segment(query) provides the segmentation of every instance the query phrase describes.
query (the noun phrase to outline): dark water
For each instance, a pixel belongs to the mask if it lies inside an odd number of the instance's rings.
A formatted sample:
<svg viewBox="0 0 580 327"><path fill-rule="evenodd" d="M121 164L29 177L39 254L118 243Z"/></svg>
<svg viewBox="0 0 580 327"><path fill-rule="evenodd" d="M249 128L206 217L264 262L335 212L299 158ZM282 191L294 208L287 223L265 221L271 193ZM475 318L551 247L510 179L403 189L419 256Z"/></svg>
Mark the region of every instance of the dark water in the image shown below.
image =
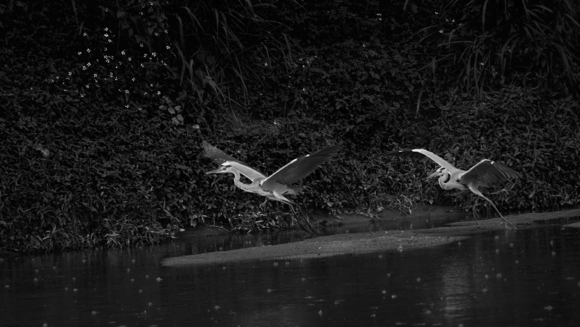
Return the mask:
<svg viewBox="0 0 580 327"><path fill-rule="evenodd" d="M510 230L477 236L461 242L430 249L307 260L253 262L213 266L182 268L163 267L159 264L164 257L284 241L282 237L210 237L199 240L182 239L170 245L118 251L102 251L31 257L23 257L0 260L0 326L467 326L580 326L580 230L543 227L529 230Z"/></svg>

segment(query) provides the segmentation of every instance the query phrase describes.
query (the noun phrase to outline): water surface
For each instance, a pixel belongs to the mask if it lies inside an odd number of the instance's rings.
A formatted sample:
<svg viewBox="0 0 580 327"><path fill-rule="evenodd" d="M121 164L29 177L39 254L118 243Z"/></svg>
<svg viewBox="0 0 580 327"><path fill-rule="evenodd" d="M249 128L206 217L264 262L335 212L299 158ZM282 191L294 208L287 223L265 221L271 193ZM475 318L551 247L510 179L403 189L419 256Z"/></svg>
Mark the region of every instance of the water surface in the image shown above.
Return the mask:
<svg viewBox="0 0 580 327"><path fill-rule="evenodd" d="M580 326L580 232L576 229L545 226L540 228L487 233L459 242L433 248L408 251L381 252L320 259L254 262L196 267L164 267L160 265L162 259L172 256L283 242L293 238L300 239L301 235L287 237L282 234L255 236L184 238L168 245L122 250L79 252L43 256L10 258L0 261L0 326L364 326Z"/></svg>

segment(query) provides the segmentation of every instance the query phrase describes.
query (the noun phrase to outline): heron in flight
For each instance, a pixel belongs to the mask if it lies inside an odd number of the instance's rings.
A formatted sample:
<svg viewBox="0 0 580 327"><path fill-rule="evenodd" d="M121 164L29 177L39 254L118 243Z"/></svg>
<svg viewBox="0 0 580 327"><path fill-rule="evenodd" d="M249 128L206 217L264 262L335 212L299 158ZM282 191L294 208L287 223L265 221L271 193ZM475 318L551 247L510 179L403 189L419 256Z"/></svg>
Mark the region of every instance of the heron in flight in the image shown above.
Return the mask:
<svg viewBox="0 0 580 327"><path fill-rule="evenodd" d="M427 179L439 176L438 183L442 189L447 190L457 189L461 191L469 190L473 193L489 202L495 209L503 220L515 227L515 225L503 217L493 202L488 198L483 195L479 189L481 187L486 187L498 182L503 182L507 180L521 178L521 175L501 163L487 159L484 159L466 171L457 168L439 156L431 152L424 149L404 149L397 151L393 151L386 154L388 156L395 156L419 159L427 157L441 166L432 174ZM473 208L477 206L477 198Z"/></svg>
<svg viewBox="0 0 580 327"><path fill-rule="evenodd" d="M311 154L294 159L271 175L266 176L242 162L228 155L214 146L203 140L204 156L222 162L217 169L207 172L207 174L215 174L230 173L234 175L234 184L239 188L244 191L264 196L271 200L278 201L291 205L295 203L284 196L286 195L298 195L303 187L290 185L297 182L311 174L315 169L326 161L340 150L340 146L331 146L323 149ZM241 181L241 174L246 177L252 182L248 184Z"/></svg>

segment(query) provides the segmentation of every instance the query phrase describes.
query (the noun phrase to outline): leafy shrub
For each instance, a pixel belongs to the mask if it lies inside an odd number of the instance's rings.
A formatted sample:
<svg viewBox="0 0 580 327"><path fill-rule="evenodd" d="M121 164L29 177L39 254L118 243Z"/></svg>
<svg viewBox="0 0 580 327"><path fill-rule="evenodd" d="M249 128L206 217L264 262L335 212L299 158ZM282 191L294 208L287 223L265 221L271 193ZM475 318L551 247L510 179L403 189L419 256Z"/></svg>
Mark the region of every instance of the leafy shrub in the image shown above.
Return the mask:
<svg viewBox="0 0 580 327"><path fill-rule="evenodd" d="M188 166L191 153L186 147L194 148L190 142L194 141L184 128L176 128L169 118L147 120L142 112L104 106L92 111L84 111L55 119L53 113L62 110L56 97L41 111L32 109L26 102L30 99L30 95L20 93L10 100L19 106L2 122L4 143L1 157L3 178L0 187L2 198L1 248L27 250L53 250L101 245L115 245L153 243L171 238L181 224L178 219L186 220L192 214L186 206L196 194L191 192L192 169Z"/></svg>
<svg viewBox="0 0 580 327"><path fill-rule="evenodd" d="M300 207L339 213L345 210L373 215L389 206L407 212L418 203L450 203L450 197L464 208L473 205L473 197L440 192L436 184L423 180L432 162L384 159L383 152L400 148L423 147L440 154L464 169L484 157L504 162L524 175L523 180L490 190L490 196L502 210L543 210L578 204L578 118L575 99L554 97L549 92L528 93L524 87L505 87L526 70L529 81L545 72L537 62L523 70L515 57L505 61L505 84L478 70L478 80L481 98L447 89L449 78L458 76L457 61L433 62L429 53L442 40L435 36L432 43L418 43L413 30L426 21L453 26L438 17L465 12L465 21L476 21L471 11L460 11L457 1L442 15L428 16L433 2L420 7L406 1L379 2L329 1L302 3L206 1L188 3L185 8L166 1L134 0L122 3L102 1L88 3L66 2L14 2L0 7L8 48L0 48L0 57L5 63L0 104L0 164L0 250L34 251L152 243L170 239L184 225L214 224L242 232L291 227L294 215L286 205L270 202L262 206L264 198L236 189L229 176L209 176L205 174L214 164L201 156L200 142L203 138L268 175L295 158L332 144L340 144L344 149L305 180L306 189L296 200ZM475 24L457 35L464 38L477 36ZM483 92L483 85L504 86L500 92ZM524 46L519 53L521 61L531 56ZM564 29L573 28L571 17L566 20ZM452 43L451 49L465 49L465 45ZM569 66L574 74L574 53ZM536 19L547 24L546 15ZM560 68L556 60L547 63Z"/></svg>

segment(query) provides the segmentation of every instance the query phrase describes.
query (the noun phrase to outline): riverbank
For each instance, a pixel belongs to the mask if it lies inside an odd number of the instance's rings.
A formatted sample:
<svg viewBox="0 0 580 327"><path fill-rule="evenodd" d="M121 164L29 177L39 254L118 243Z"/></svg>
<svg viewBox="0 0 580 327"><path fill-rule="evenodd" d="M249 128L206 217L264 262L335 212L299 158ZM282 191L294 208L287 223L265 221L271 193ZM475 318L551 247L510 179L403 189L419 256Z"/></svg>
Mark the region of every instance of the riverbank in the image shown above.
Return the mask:
<svg viewBox="0 0 580 327"><path fill-rule="evenodd" d="M318 258L341 255L349 255L383 251L401 251L442 245L460 241L478 233L509 228L504 221L498 218L476 221L462 221L446 224L442 227L429 228L423 225L438 219L456 219L465 216L465 212L456 211L448 207L427 206L417 209L410 216L400 217L396 212L386 211L380 214L378 222L397 222L411 227L404 230L386 230L367 232L338 234L313 238L298 242L225 251L184 256L165 259L161 264L172 267L196 265L221 264L257 260L290 260ZM579 228L578 218L580 214L580 208L555 212L514 214L504 217L520 228L529 228L542 224L558 224L564 227ZM355 229L361 226L367 226L372 222L369 218L359 215L348 215L342 217L341 222L335 218L321 217L317 219L326 219L329 225L342 224L344 230L349 231L351 227ZM422 226L416 229L412 226Z"/></svg>

